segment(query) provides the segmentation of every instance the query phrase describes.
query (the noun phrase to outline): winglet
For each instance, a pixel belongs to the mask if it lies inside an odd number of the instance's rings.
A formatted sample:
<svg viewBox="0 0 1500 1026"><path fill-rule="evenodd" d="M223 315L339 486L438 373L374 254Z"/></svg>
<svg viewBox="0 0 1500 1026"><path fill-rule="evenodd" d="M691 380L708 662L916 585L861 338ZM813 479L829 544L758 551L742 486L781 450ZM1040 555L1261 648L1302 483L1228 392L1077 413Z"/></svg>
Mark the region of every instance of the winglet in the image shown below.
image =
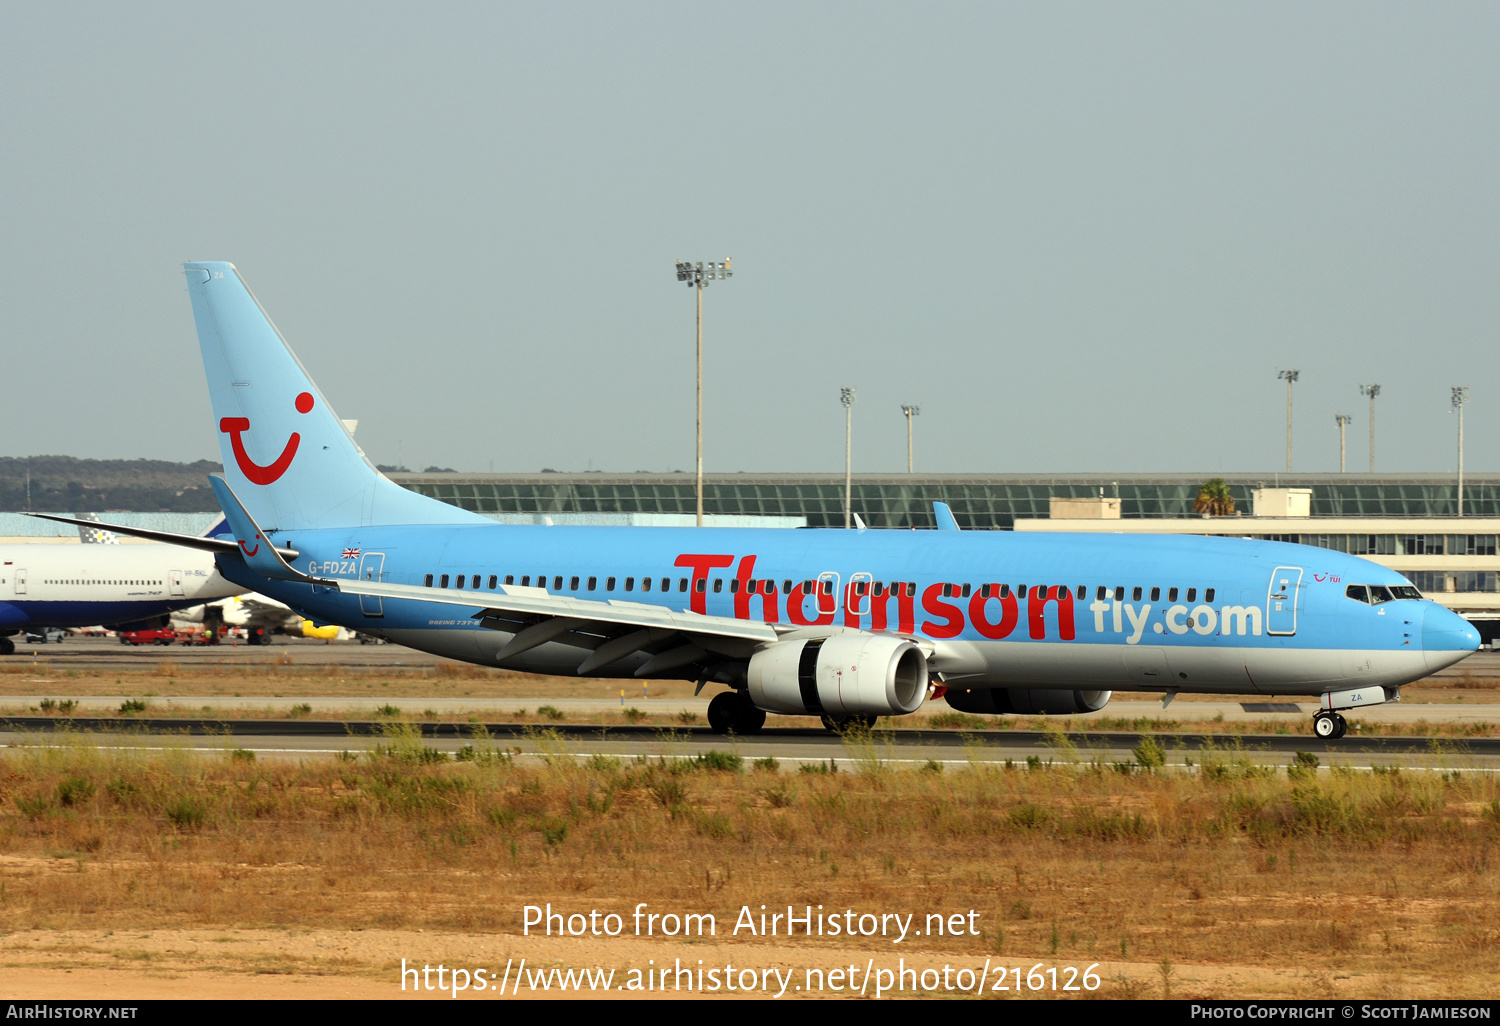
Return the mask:
<svg viewBox="0 0 1500 1026"><path fill-rule="evenodd" d="M211 475L209 479L217 499L224 513L230 532L235 539L241 556L253 571L268 578L298 582L337 589L338 581L314 578L301 573L288 564L245 509L223 478Z"/></svg>
<svg viewBox="0 0 1500 1026"><path fill-rule="evenodd" d="M953 531L960 530L955 518L948 504L940 501L933 501L934 513L938 530Z"/></svg>

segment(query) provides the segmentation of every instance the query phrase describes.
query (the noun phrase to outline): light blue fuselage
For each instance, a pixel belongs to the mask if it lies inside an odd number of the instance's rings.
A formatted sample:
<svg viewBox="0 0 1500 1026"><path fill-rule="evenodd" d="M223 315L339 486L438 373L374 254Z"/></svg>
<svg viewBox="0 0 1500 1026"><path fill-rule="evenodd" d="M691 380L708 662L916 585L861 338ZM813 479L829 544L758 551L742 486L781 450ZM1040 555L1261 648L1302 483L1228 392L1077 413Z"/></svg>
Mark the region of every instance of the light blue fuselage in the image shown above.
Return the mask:
<svg viewBox="0 0 1500 1026"><path fill-rule="evenodd" d="M1314 694L1340 687L1405 684L1463 658L1478 647L1478 633L1458 615L1424 598L1370 604L1347 596L1349 584L1411 588L1399 574L1358 557L1300 545L1244 539L1100 534L1026 535L1004 532L781 530L542 527L473 524L304 530L271 534L275 544L299 551L295 566L311 576L424 586L486 592L506 584L540 584L552 595L642 603L742 619L899 632L967 653L963 685ZM278 598L317 622L337 623L449 657L543 673L572 673L588 654L587 642L553 641L502 663L494 659L512 633L486 628L475 617L483 607L360 596L254 576L237 557L218 557L224 577ZM639 652L591 675L631 677L650 657ZM803 582L831 581L803 596Z"/></svg>

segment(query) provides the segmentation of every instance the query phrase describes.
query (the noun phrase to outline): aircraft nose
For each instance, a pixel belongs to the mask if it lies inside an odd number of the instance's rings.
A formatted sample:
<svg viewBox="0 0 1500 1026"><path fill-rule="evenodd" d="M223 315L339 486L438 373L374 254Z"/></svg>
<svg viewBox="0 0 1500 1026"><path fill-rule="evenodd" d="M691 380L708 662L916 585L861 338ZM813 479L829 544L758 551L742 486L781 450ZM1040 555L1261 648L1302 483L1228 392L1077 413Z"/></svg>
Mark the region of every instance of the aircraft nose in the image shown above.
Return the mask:
<svg viewBox="0 0 1500 1026"><path fill-rule="evenodd" d="M1479 633L1467 620L1436 603L1429 603L1424 615L1421 634L1424 658L1429 670L1434 672L1455 663L1476 651L1481 643Z"/></svg>

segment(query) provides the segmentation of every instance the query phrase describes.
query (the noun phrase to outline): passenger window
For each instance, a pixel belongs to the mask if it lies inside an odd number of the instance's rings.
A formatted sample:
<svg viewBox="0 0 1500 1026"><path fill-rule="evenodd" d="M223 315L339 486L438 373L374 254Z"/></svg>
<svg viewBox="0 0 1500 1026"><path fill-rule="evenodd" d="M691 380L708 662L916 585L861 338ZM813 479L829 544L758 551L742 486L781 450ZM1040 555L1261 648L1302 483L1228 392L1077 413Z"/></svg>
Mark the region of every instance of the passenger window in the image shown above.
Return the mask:
<svg viewBox="0 0 1500 1026"><path fill-rule="evenodd" d="M821 591L824 596L831 596L833 593L833 581L824 579L826 580L821 581Z"/></svg>
<svg viewBox="0 0 1500 1026"><path fill-rule="evenodd" d="M1116 586L1114 594L1114 600L1118 602L1124 600L1125 596L1125 590L1123 586Z"/></svg>
<svg viewBox="0 0 1500 1026"><path fill-rule="evenodd" d="M1018 585L1017 594L1019 598L1024 599L1027 597L1027 586L1024 584Z"/></svg>
<svg viewBox="0 0 1500 1026"><path fill-rule="evenodd" d="M627 577L625 580L624 591L629 592L634 590L635 579L632 577Z"/></svg>
<svg viewBox="0 0 1500 1026"><path fill-rule="evenodd" d="M429 587L429 588L433 586L434 576L431 574L426 574L425 579L424 586Z"/></svg>
<svg viewBox="0 0 1500 1026"><path fill-rule="evenodd" d="M715 578L713 585L713 591L716 593L721 593L723 586L723 578Z"/></svg>
<svg viewBox="0 0 1500 1026"><path fill-rule="evenodd" d="M587 591L595 591L597 587L597 577L590 576L587 581Z"/></svg>
<svg viewBox="0 0 1500 1026"><path fill-rule="evenodd" d="M530 587L531 578L530 575L523 575L521 579L521 586L526 587Z"/></svg>
<svg viewBox="0 0 1500 1026"><path fill-rule="evenodd" d="M471 590L479 590L481 586L481 575L475 574L472 578ZM493 586L493 578L491 578L492 582L492 588Z"/></svg>
<svg viewBox="0 0 1500 1026"><path fill-rule="evenodd" d="M1177 602L1179 591L1177 587L1171 587L1168 593L1168 601L1173 603Z"/></svg>
<svg viewBox="0 0 1500 1026"><path fill-rule="evenodd" d="M559 574L558 576L554 576L553 583L553 591L561 591L563 579Z"/></svg>
<svg viewBox="0 0 1500 1026"><path fill-rule="evenodd" d="M1010 591L1009 585L1006 583L1001 583L999 586L999 594L1002 599L1009 597Z"/></svg>
<svg viewBox="0 0 1500 1026"><path fill-rule="evenodd" d="M801 586L802 594L807 595L811 595L814 590L814 581L804 581Z"/></svg>
<svg viewBox="0 0 1500 1026"><path fill-rule="evenodd" d="M1150 594L1150 600L1153 602L1157 602L1160 598L1161 590L1159 587L1152 587Z"/></svg>
<svg viewBox="0 0 1500 1026"><path fill-rule="evenodd" d="M686 592L688 589L688 578L679 578L678 589L679 592Z"/></svg>
<svg viewBox="0 0 1500 1026"><path fill-rule="evenodd" d="M961 597L968 598L971 596L971 585L965 582L962 586L962 593Z"/></svg>
<svg viewBox="0 0 1500 1026"><path fill-rule="evenodd" d="M514 579L514 575L506 575L504 581L505 585L509 586L513 586L515 582Z"/></svg>
<svg viewBox="0 0 1500 1026"><path fill-rule="evenodd" d="M1086 594L1086 586L1081 585L1076 587L1076 597L1077 601L1083 601Z"/></svg>
<svg viewBox="0 0 1500 1026"><path fill-rule="evenodd" d="M1196 601L1196 596L1197 588L1191 587L1187 590L1186 597L1186 601L1191 602Z"/></svg>
<svg viewBox="0 0 1500 1026"><path fill-rule="evenodd" d="M498 583L498 575L489 575L488 586L490 590L496 590Z"/></svg>
<svg viewBox="0 0 1500 1026"><path fill-rule="evenodd" d="M943 598L949 598L953 597L952 592L952 585L947 583L941 583L940 593Z"/></svg>
<svg viewBox="0 0 1500 1026"><path fill-rule="evenodd" d="M1364 603L1369 603L1368 589L1363 585L1349 585L1346 589L1346 596L1351 599Z"/></svg>
<svg viewBox="0 0 1500 1026"><path fill-rule="evenodd" d="M782 589L782 593L787 595L791 594L793 586L793 582L789 579L783 580Z"/></svg>
<svg viewBox="0 0 1500 1026"><path fill-rule="evenodd" d="M570 578L570 590L576 591L579 587L579 577L574 576Z"/></svg>
<svg viewBox="0 0 1500 1026"><path fill-rule="evenodd" d="M616 579L613 577L608 577L606 580L606 591L611 591L615 590Z"/></svg>
<svg viewBox="0 0 1500 1026"><path fill-rule="evenodd" d="M1209 588L1205 590L1204 597L1204 601L1208 603L1213 603L1215 596L1215 588Z"/></svg>
<svg viewBox="0 0 1500 1026"><path fill-rule="evenodd" d="M442 574L440 580L440 587L447 588L449 585L450 576L447 574Z"/></svg>
<svg viewBox="0 0 1500 1026"><path fill-rule="evenodd" d="M641 583L643 592L651 592L652 579L648 577L647 578L643 578Z"/></svg>
<svg viewBox="0 0 1500 1026"><path fill-rule="evenodd" d="M731 594L738 594L740 582L738 578L730 579L730 590ZM747 583L747 592L752 590L753 581Z"/></svg>
<svg viewBox="0 0 1500 1026"><path fill-rule="evenodd" d="M1143 589L1139 586L1137 586L1132 589L1132 601L1141 601L1143 594Z"/></svg>

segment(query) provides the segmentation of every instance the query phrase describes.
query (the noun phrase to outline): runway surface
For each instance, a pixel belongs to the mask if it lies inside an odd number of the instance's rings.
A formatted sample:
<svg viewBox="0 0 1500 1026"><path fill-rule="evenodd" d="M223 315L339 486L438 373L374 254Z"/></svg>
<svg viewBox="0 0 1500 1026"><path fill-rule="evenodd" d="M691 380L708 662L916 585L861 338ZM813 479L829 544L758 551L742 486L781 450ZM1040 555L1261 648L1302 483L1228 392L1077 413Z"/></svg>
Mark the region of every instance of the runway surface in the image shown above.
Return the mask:
<svg viewBox="0 0 1500 1026"><path fill-rule="evenodd" d="M626 758L692 758L712 750L732 752L747 760L770 758L796 765L829 762L851 769L880 762L956 764L1094 761L1134 763L1132 751L1148 735L1130 732L1052 733L1025 731L876 730L866 738L844 738L820 729L772 728L748 737L718 736L704 727L666 730L660 727L430 723L414 725L428 746L451 754L466 746L493 747L525 757L602 755ZM0 717L0 744L7 747L83 743L125 749L186 748L210 752L240 749L282 757L312 757L366 751L388 743L389 722L312 720L114 719L38 717ZM1316 755L1322 765L1379 766L1493 771L1500 768L1500 739L1444 740L1392 737L1321 740L1309 735L1153 734L1173 765L1201 764L1206 758L1243 759L1259 765L1286 765L1298 751Z"/></svg>

